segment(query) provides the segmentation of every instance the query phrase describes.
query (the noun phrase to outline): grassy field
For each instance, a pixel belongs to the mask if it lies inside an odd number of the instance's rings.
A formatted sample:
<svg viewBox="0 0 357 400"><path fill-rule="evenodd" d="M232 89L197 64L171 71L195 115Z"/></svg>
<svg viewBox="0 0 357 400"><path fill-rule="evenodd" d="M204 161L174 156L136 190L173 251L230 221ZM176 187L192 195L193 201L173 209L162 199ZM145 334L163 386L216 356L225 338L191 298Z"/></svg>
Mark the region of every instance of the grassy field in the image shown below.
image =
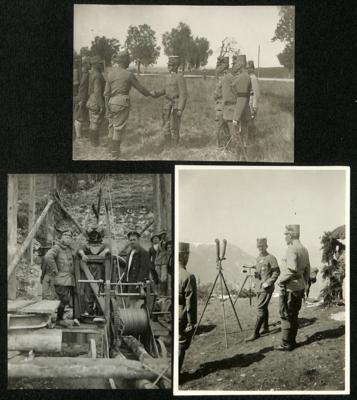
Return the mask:
<svg viewBox="0 0 357 400"><path fill-rule="evenodd" d="M235 155L227 151L218 150L216 144L213 93L215 85L215 78L187 78L188 94L188 102L182 118L180 147L173 149L164 149L161 111L162 105L162 99L145 98L134 89L131 93L132 108L126 133L122 143L123 158L127 160L181 160L204 161L235 161ZM292 82L279 82L261 81L261 89L262 93L256 125L256 130L250 137L249 161L256 162L292 162L294 151L294 115L294 87ZM77 160L93 159L100 160L113 158L106 147L92 148L88 140L74 141L73 158ZM164 84L164 76L141 76L140 81L150 89L161 89ZM105 145L106 125L102 125L102 145Z"/></svg>

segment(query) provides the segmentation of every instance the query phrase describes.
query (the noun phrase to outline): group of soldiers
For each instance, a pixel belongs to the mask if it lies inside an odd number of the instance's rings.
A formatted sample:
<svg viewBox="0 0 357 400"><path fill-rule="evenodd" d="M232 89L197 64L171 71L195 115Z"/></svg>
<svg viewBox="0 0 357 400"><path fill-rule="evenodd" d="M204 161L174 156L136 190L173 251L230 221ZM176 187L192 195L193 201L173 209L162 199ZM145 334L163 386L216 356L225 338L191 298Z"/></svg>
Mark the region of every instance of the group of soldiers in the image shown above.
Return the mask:
<svg viewBox="0 0 357 400"><path fill-rule="evenodd" d="M168 69L169 73L166 79L165 87L161 90L150 91L141 84L133 73L127 70L131 62L129 52L123 51L113 57L113 67L108 73L105 81L103 74L103 63L99 56L94 56L87 60L83 60L81 78L74 80L74 126L77 139L81 139L84 125L89 117L89 137L93 146L100 146L100 127L105 117L108 121L108 147L114 157L118 159L121 155L121 143L129 117L131 107L129 94L132 87L139 91L143 96L156 98L164 96L163 110L162 115L164 128L164 147L177 146L179 142L179 135L181 116L185 108L187 97L187 89L185 80L182 74L178 72L181 59L177 56L170 56L168 62Z"/></svg>
<svg viewBox="0 0 357 400"><path fill-rule="evenodd" d="M82 138L85 125L89 119L89 137L93 146L100 146L100 128L105 118L108 120L108 133L106 145L114 158L121 158L121 143L129 117L131 107L129 94L132 87L139 91L143 96L156 98L164 96L162 112L163 128L163 140L165 148L179 145L181 119L187 100L187 88L185 78L179 70L181 59L177 56L169 56L168 61L168 73L163 89L150 91L142 85L133 73L127 70L131 61L128 51L123 51L113 57L113 66L104 80L103 73L103 62L98 55L82 60L82 68L80 80L76 74L74 81L74 124L76 139ZM254 122L258 109L259 89L258 80L254 72L254 61L246 61L246 55L238 55L232 57L232 68L229 70L229 57L218 57L216 69L217 82L214 94L217 144L220 149L229 149L236 153L237 160L248 160L248 131L254 131Z"/></svg>
<svg viewBox="0 0 357 400"><path fill-rule="evenodd" d="M255 73L254 61L246 61L246 55L238 55L232 57L232 67L229 71L229 57L218 57L216 69L218 78L214 94L216 117L216 132L218 147L225 149L232 149L236 154L237 160L247 161L249 159L248 150L248 132L253 132L255 128L254 121L257 115L258 109L258 103L260 94L259 89L258 79Z"/></svg>
<svg viewBox="0 0 357 400"><path fill-rule="evenodd" d="M48 299L58 298L60 302L57 312L57 322L62 323L66 307L75 309L74 292L76 286L75 277L75 261L87 263L89 256L112 257L112 247L105 237L105 230L100 228L97 223L91 223L86 232L87 240L77 250L73 250L74 237L71 228L58 230L58 238L53 246L46 253L43 258L41 282L43 286L42 297ZM152 241L156 243L156 238L159 238L158 248L154 243L153 247L158 254L153 255L152 248L148 251L142 247L140 240L141 236L138 231L130 231L127 235L129 250L124 256L118 255L113 257L113 276L116 281L127 283L154 281L157 287L153 289L162 294L171 295L172 259L172 242L166 239L166 232L161 232L157 235L153 235ZM79 294L83 302L81 317L90 316L98 318L102 318L102 313L97 303L95 294L89 284L82 285L83 291ZM94 263L88 265L89 270L95 280L104 280L104 269ZM135 291L135 285L128 286L122 285L123 292ZM134 306L130 301L129 306Z"/></svg>
<svg viewBox="0 0 357 400"><path fill-rule="evenodd" d="M296 341L298 329L298 316L302 305L302 301L311 283L311 269L308 250L300 243L300 225L287 225L284 235L287 246L284 264L281 272L276 258L268 252L267 238L257 238L258 256L256 260L256 269L257 317L253 332L250 336L244 339L248 342L255 341L263 335L269 334L269 305L274 289L275 283L279 277L278 285L280 290L279 301L279 311L281 319L282 338L280 344L274 348L279 351L292 351L299 345ZM179 246L179 368L181 372L185 354L190 345L192 336L197 319L197 290L195 276L186 269L189 258L189 244L181 242Z"/></svg>

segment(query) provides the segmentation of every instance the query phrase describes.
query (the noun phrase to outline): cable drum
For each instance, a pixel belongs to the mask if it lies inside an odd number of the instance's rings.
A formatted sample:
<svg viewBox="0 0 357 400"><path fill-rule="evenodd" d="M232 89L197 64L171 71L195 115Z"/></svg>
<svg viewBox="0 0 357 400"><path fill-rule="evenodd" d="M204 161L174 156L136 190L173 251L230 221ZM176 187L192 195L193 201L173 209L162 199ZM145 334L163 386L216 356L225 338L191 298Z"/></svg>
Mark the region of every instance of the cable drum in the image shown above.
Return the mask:
<svg viewBox="0 0 357 400"><path fill-rule="evenodd" d="M120 316L122 320L124 325L124 329L122 333L124 335L136 335L144 333L148 328L149 324L149 320L147 312L145 309L127 308L125 309L120 309Z"/></svg>

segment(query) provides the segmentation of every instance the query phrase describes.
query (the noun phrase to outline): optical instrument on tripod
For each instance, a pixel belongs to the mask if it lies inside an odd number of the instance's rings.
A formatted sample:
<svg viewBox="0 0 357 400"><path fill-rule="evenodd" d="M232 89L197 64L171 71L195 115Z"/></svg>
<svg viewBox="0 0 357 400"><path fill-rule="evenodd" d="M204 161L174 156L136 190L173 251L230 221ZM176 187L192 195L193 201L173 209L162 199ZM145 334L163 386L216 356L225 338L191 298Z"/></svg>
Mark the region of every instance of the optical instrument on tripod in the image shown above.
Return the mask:
<svg viewBox="0 0 357 400"><path fill-rule="evenodd" d="M234 306L235 305L243 290L245 285L248 280L248 287L249 299L250 307L252 304L252 288L254 285L254 280L256 276L257 272L252 270L256 270L256 266L243 266L242 268L242 272L247 274L244 280L240 290L234 302Z"/></svg>

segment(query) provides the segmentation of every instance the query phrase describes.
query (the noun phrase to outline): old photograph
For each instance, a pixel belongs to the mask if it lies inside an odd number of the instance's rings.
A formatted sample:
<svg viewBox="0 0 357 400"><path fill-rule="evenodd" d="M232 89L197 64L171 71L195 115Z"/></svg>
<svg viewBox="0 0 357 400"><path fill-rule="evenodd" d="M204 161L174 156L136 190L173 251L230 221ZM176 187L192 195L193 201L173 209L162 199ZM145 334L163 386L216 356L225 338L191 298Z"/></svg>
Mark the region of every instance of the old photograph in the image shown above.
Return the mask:
<svg viewBox="0 0 357 400"><path fill-rule="evenodd" d="M174 394L181 395L260 394L347 394L350 390L350 374L349 219L349 167L252 167L192 166L176 166L175 181L175 259L178 271L175 279Z"/></svg>
<svg viewBox="0 0 357 400"><path fill-rule="evenodd" d="M294 100L295 6L206 6L142 5L97 5L75 4L74 9L73 36L73 130L73 160L160 160L286 162L294 162Z"/></svg>
<svg viewBox="0 0 357 400"><path fill-rule="evenodd" d="M172 309L171 301L173 280L171 174L8 174L8 292L7 333L8 389L171 389Z"/></svg>

